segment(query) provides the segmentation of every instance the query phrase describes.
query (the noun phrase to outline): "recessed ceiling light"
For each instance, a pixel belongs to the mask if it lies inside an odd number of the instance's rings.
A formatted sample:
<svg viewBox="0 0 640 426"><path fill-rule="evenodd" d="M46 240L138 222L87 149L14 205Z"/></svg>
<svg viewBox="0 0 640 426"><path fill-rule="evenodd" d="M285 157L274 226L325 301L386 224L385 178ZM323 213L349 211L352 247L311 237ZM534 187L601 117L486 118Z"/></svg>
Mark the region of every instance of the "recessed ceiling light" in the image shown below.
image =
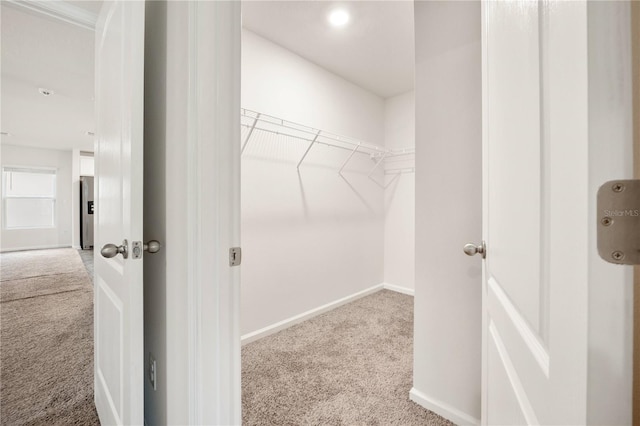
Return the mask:
<svg viewBox="0 0 640 426"><path fill-rule="evenodd" d="M38 90L42 95L46 97L54 94L54 91L49 89L43 88L39 88Z"/></svg>
<svg viewBox="0 0 640 426"><path fill-rule="evenodd" d="M335 27L340 27L346 25L350 20L350 15L346 10L342 9L336 9L329 13L328 19L330 24Z"/></svg>

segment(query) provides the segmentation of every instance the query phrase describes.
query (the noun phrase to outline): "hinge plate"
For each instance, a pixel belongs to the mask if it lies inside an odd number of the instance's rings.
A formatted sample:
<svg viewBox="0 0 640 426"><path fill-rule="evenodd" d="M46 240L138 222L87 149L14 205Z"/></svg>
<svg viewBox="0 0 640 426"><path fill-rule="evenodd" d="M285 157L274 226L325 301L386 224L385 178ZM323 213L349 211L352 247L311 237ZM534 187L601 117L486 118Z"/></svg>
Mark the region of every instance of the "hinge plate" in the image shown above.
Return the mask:
<svg viewBox="0 0 640 426"><path fill-rule="evenodd" d="M599 189L597 195L597 239L598 253L605 261L616 264L633 265L640 265L640 180L615 180L604 183Z"/></svg>
<svg viewBox="0 0 640 426"><path fill-rule="evenodd" d="M232 266L237 266L241 264L242 256L242 252L240 247L233 247L229 249L229 266L234 267Z"/></svg>

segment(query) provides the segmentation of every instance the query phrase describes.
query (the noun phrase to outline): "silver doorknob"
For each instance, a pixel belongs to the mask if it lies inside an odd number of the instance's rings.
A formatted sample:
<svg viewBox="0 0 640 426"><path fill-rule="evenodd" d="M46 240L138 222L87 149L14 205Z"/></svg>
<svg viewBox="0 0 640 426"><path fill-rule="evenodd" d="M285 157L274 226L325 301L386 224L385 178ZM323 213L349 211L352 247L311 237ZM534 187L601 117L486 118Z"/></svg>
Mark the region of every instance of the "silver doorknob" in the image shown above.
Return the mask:
<svg viewBox="0 0 640 426"><path fill-rule="evenodd" d="M477 254L481 254L483 259L486 258L486 246L484 241L479 245L472 244L470 243L465 245L463 249L464 253L468 255L468 256L472 256Z"/></svg>
<svg viewBox="0 0 640 426"><path fill-rule="evenodd" d="M123 258L126 259L128 258L128 243L126 239L124 239L122 245L118 246L114 244L109 243L109 244L104 245L100 252L103 257L108 258L113 258L118 254L122 254Z"/></svg>
<svg viewBox="0 0 640 426"><path fill-rule="evenodd" d="M145 244L144 245L143 249L149 253L156 253L160 250L161 246L159 242L155 240L152 240Z"/></svg>

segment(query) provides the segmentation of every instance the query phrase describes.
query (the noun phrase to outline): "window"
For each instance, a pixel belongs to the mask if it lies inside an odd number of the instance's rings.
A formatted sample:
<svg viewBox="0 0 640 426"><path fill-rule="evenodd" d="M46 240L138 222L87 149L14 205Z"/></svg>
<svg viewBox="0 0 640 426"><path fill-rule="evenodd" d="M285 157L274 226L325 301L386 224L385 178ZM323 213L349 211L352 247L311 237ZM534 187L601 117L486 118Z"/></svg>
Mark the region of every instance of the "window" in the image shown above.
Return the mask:
<svg viewBox="0 0 640 426"><path fill-rule="evenodd" d="M50 228L55 226L56 178L56 170L22 167L3 167L2 171L3 191L3 225L5 229L44 228Z"/></svg>

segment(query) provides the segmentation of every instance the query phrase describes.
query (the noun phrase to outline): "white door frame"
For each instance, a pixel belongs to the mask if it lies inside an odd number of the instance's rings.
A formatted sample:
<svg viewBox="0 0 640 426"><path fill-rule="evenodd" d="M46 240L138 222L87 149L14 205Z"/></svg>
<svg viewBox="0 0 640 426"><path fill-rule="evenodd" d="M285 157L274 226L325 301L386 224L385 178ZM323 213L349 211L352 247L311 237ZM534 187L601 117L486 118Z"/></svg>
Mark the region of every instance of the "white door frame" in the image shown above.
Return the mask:
<svg viewBox="0 0 640 426"><path fill-rule="evenodd" d="M187 273L186 281L188 302L189 424L241 424L240 343L240 285L239 267L229 267L229 248L240 246L240 62L241 32L240 1L223 2L188 2L189 28L189 50L188 137L180 142L187 155L187 236Z"/></svg>

